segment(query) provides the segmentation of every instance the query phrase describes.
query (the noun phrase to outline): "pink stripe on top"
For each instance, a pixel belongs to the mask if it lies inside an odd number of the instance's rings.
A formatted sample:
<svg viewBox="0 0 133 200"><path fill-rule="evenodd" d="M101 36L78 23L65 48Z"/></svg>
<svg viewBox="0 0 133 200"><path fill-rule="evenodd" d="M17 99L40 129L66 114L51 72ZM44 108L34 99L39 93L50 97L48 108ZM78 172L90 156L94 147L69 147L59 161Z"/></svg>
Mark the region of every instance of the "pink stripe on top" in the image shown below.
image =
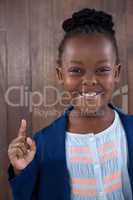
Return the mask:
<svg viewBox="0 0 133 200"><path fill-rule="evenodd" d="M73 193L77 195L82 195L80 196L84 195L88 195L91 196L96 195L97 191L96 193L96 189L75 189L74 188Z"/></svg>
<svg viewBox="0 0 133 200"><path fill-rule="evenodd" d="M84 179L76 178L72 178L72 183L75 184L91 184L95 185L96 183L96 179Z"/></svg>
<svg viewBox="0 0 133 200"><path fill-rule="evenodd" d="M69 151L72 153L85 153L85 152L89 153L89 148L87 147L83 147L71 146L73 147L69 147Z"/></svg>
<svg viewBox="0 0 133 200"><path fill-rule="evenodd" d="M83 157L72 157L71 159L70 157L70 162L81 163L81 164L85 163L90 164L92 163L92 159L91 158Z"/></svg>
<svg viewBox="0 0 133 200"><path fill-rule="evenodd" d="M118 172L115 172L110 175L104 177L104 183L107 184L115 180L120 180L121 176L121 172L120 171L116 171Z"/></svg>

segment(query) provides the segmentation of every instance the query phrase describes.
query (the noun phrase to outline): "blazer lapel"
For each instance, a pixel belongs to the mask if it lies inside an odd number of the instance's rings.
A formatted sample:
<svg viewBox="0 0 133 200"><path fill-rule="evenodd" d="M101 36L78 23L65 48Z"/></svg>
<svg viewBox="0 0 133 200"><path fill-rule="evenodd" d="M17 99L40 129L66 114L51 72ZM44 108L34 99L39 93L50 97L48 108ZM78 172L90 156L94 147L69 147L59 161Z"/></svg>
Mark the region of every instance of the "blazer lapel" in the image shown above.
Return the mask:
<svg viewBox="0 0 133 200"><path fill-rule="evenodd" d="M128 167L129 171L129 175L131 183L132 193L133 191L133 116L127 114L116 108L115 109L118 113L122 122L123 126L125 130L127 141L128 150L129 156L128 154L129 160L129 165Z"/></svg>

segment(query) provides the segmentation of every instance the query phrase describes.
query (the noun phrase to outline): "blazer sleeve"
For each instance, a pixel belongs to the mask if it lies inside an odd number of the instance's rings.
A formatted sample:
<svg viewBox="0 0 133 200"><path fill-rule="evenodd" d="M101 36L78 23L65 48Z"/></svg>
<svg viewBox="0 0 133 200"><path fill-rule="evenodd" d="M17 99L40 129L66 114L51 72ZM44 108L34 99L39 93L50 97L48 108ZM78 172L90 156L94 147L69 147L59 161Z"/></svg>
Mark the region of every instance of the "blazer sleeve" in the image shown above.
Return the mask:
<svg viewBox="0 0 133 200"><path fill-rule="evenodd" d="M8 180L11 188L13 199L14 200L30 200L37 199L34 197L35 191L35 187L39 172L40 165L39 154L39 147L36 140L36 137L32 138L35 140L37 147L37 151L34 158L30 164L25 168L17 175L15 177L14 172L12 165L10 163L8 170Z"/></svg>

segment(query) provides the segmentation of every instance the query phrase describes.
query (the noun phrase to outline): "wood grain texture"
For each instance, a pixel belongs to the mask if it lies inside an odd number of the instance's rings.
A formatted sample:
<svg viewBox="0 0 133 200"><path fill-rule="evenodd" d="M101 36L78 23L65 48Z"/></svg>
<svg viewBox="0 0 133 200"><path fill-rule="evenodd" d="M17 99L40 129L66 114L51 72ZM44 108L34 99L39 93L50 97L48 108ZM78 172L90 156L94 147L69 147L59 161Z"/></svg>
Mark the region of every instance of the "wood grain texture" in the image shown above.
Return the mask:
<svg viewBox="0 0 133 200"><path fill-rule="evenodd" d="M10 101L8 104L8 136L9 141L14 137L17 135L18 128L20 124L20 119L24 118L28 120L29 127L31 126L30 122L31 117L31 113L29 111L29 105L25 105L25 100L24 102L25 95L25 91L30 92L31 90L31 70L30 65L29 42L29 10L28 1L26 0L21 1L13 0L14 1L7 0L7 40L8 62L8 90L10 91L8 96ZM11 103L13 104L15 105L11 105ZM22 102L20 101L23 100Z"/></svg>
<svg viewBox="0 0 133 200"><path fill-rule="evenodd" d="M132 26L133 18L133 1L130 0L126 2L126 30L127 46L127 74L128 90L128 112L129 114L133 114L133 24Z"/></svg>
<svg viewBox="0 0 133 200"><path fill-rule="evenodd" d="M49 106L51 107L46 106L49 104L50 105L55 102L55 91L54 89L56 80L56 76L55 72L56 64L54 61L54 53L56 50L54 44L54 35L56 35L56 33L54 29L54 24L53 5L52 1L48 1L46 4L46 2L41 0L37 1L38 0L34 0L30 1L30 35L31 41L30 50L31 56L32 78L32 88L33 96L36 98L33 98L33 112L32 119L33 127L33 131L36 131L38 128L38 124L41 128L47 125L55 118L54 113L54 112L50 114L48 110L54 110L54 106ZM47 89L48 87L51 88L49 91ZM38 95L34 95L37 91Z"/></svg>
<svg viewBox="0 0 133 200"><path fill-rule="evenodd" d="M7 199L7 188L5 188L5 185L7 185L6 175L7 157L7 106L5 102L4 95L7 88L7 68L6 61L6 34L4 31L0 31L0 186L1 184L0 191L0 199Z"/></svg>
<svg viewBox="0 0 133 200"><path fill-rule="evenodd" d="M5 20L6 22L5 14L6 8L5 10L6 5L4 0L1 0L0 3L0 199L8 199L8 192L7 194L8 189L6 186L8 185L6 176L7 158L7 106L5 102L4 95L7 88L7 63L6 65L7 58L6 60L7 53L6 48L7 50L6 39L6 25Z"/></svg>

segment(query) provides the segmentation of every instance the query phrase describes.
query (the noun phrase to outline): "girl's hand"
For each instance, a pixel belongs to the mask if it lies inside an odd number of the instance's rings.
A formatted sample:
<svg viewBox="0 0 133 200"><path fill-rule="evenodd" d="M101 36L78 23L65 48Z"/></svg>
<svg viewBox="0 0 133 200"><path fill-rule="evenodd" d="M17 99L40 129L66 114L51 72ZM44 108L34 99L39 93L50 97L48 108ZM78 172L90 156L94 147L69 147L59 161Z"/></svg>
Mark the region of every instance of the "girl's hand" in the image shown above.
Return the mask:
<svg viewBox="0 0 133 200"><path fill-rule="evenodd" d="M27 137L26 130L26 120L22 120L20 128L18 132L18 136L10 143L8 149L8 153L9 159L14 169L15 174L17 174L27 166L33 159L35 155L36 151L36 145L34 141L29 137Z"/></svg>

